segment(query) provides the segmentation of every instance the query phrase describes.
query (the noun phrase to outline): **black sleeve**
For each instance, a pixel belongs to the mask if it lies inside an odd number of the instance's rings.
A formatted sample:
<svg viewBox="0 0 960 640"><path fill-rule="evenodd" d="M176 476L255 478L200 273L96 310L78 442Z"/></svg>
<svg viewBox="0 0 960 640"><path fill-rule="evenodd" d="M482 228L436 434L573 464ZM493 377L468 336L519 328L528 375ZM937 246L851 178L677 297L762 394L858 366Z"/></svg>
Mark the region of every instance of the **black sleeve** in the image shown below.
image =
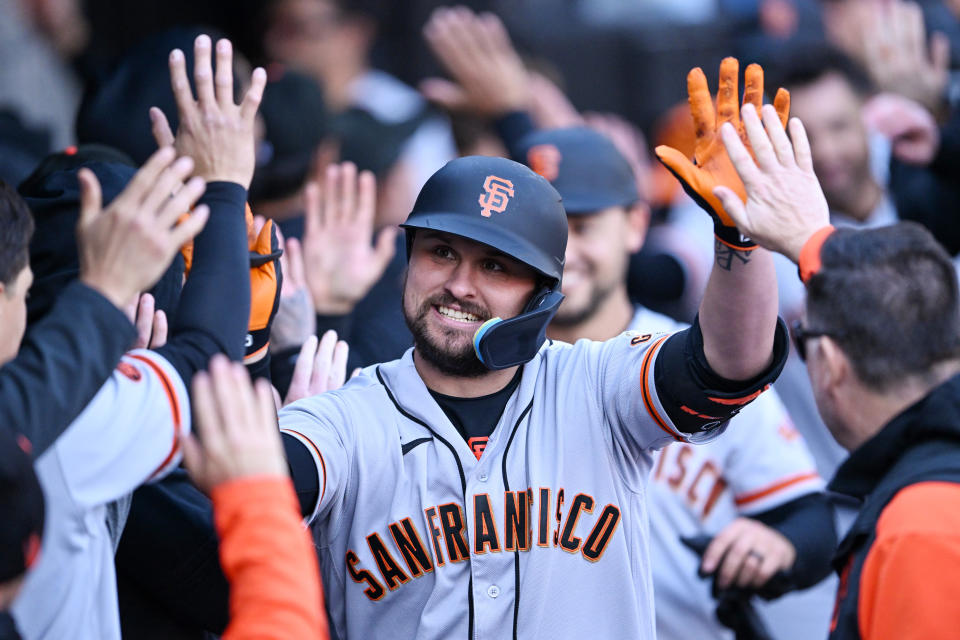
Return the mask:
<svg viewBox="0 0 960 640"><path fill-rule="evenodd" d="M231 360L241 361L244 354L244 340L248 326L250 310L249 258L245 218L246 189L235 183L210 182L200 202L209 206L210 215L204 230L195 238L192 269L182 292L176 316L172 321L170 342L157 350L174 366L186 385L190 384L193 374L206 368L209 358L217 353L225 353Z"/></svg>
<svg viewBox="0 0 960 640"><path fill-rule="evenodd" d="M293 484L300 504L301 514L306 517L312 514L316 506L320 493L319 475L313 457L304 445L296 438L287 434L282 434L282 439Z"/></svg>
<svg viewBox="0 0 960 640"><path fill-rule="evenodd" d="M512 159L525 164L525 159L521 157L521 150L519 143L526 135L536 130L536 126L527 111L512 111L494 120L493 125L498 135L504 143Z"/></svg>
<svg viewBox="0 0 960 640"><path fill-rule="evenodd" d="M804 589L813 586L829 575L831 571L831 562L837 546L837 536L835 528L833 511L828 499L823 493L818 492L805 495L775 508L750 517L780 532L793 544L796 550L796 559L794 565L786 572L794 589Z"/></svg>
<svg viewBox="0 0 960 640"><path fill-rule="evenodd" d="M327 330L335 330L339 339L349 340L353 326L354 312L342 315L328 315L316 314L316 335L321 338Z"/></svg>
<svg viewBox="0 0 960 640"><path fill-rule="evenodd" d="M660 401L673 423L681 431L692 434L711 430L731 418L773 383L780 374L789 353L789 342L784 321L778 318L773 347L773 362L766 370L751 380L733 381L720 377L710 368L705 355L701 328L697 316L690 327L671 336L664 344L655 364L655 383Z"/></svg>
<svg viewBox="0 0 960 640"><path fill-rule="evenodd" d="M31 443L33 456L41 455L80 413L111 375L123 354L133 343L136 337L136 330L124 314L98 292L76 281L65 288L47 315L34 326L26 336L15 359L0 369L0 424L25 436Z"/></svg>

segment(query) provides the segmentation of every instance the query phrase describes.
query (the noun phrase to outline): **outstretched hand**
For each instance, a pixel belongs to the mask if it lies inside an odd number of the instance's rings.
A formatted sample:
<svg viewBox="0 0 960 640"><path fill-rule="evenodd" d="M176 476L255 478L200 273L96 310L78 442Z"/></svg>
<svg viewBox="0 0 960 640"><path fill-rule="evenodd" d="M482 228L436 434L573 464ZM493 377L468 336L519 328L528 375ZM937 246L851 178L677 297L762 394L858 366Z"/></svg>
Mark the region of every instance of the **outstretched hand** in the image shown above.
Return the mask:
<svg viewBox="0 0 960 640"><path fill-rule="evenodd" d="M724 589L732 586L759 589L777 573L791 568L796 560L796 550L791 542L779 532L753 519L740 517L725 527L711 542L704 553L700 571L707 575L717 573L717 588Z"/></svg>
<svg viewBox="0 0 960 640"><path fill-rule="evenodd" d="M715 186L714 193L739 229L763 247L781 253L797 264L801 248L813 233L829 224L829 210L825 197L814 172L810 146L802 124L798 118L790 119L789 126L792 144L775 109L769 105L763 106L762 123L753 105L743 108L743 121L753 154L749 151L732 125L724 124L721 131L724 146L746 192L746 202L729 186Z"/></svg>
<svg viewBox="0 0 960 640"><path fill-rule="evenodd" d="M729 57L721 61L716 109L703 71L698 67L689 72L687 79L689 101L696 137L693 162L675 148L662 145L655 149L658 158L680 181L687 193L714 218L718 239L736 249L752 249L756 244L737 232L735 223L714 191L718 185L729 189L745 203L747 196L743 184L734 169L720 136L721 127L728 123L746 149L750 149L750 141L740 114L738 85L739 63L736 58ZM762 104L764 89L763 70L758 64L751 64L746 69L743 105L759 110ZM777 91L774 101L775 112L785 124L789 111L789 93L782 88Z"/></svg>
<svg viewBox="0 0 960 640"><path fill-rule="evenodd" d="M301 243L307 284L317 313L325 315L344 315L351 312L358 301L364 297L383 274L395 252L396 227L388 227L381 230L372 246L376 193L376 180L370 171L361 172L358 177L356 166L349 163L328 166L322 187L313 182L307 185L305 193L306 206L304 235Z"/></svg>
<svg viewBox="0 0 960 640"><path fill-rule="evenodd" d="M182 245L194 238L206 223L209 211L205 205L199 206L178 225L178 219L195 204L205 189L205 181L197 176L183 183L195 165L189 157L176 158L173 148L165 147L152 155L120 194L103 210L102 191L97 176L88 168L78 171L81 193L80 212L77 227L81 281L98 291L120 309L159 280Z"/></svg>
<svg viewBox="0 0 960 640"><path fill-rule="evenodd" d="M230 362L224 355L216 355L211 359L208 372L200 372L193 379L191 398L193 403L197 436L186 434L181 438L185 465L196 485L208 494L214 487L229 481L255 475L287 476L288 470L277 422L272 389L268 381L260 378L253 386L244 365Z"/></svg>
<svg viewBox="0 0 960 640"><path fill-rule="evenodd" d="M465 6L439 8L434 11L423 30L424 36L434 55L452 77L454 82L438 78L426 79L419 87L427 99L451 111L467 111L483 117L496 117L512 111L526 109L530 100L530 90L527 73L523 63L511 42L505 27L497 16L490 13L476 14Z"/></svg>
<svg viewBox="0 0 960 640"><path fill-rule="evenodd" d="M187 155L195 159L195 173L209 182L218 181L235 182L248 189L255 166L255 147L254 128L255 118L266 83L266 72L261 68L254 69L248 88L240 105L234 104L233 53L231 42L223 38L216 43L216 75L211 62L211 39L206 35L199 35L195 41L194 79L198 98L193 96L187 76L185 57L181 50L175 49L170 53L169 60L171 83L178 110L179 126L175 137L163 112L155 106L149 110L154 136L160 146L172 144L181 155Z"/></svg>
<svg viewBox="0 0 960 640"><path fill-rule="evenodd" d="M336 332L329 329L318 343L316 336L309 337L303 345L297 359L289 388L283 403L284 406L300 399L336 389L342 386L346 380L346 369L349 352L349 348L346 342L339 340Z"/></svg>

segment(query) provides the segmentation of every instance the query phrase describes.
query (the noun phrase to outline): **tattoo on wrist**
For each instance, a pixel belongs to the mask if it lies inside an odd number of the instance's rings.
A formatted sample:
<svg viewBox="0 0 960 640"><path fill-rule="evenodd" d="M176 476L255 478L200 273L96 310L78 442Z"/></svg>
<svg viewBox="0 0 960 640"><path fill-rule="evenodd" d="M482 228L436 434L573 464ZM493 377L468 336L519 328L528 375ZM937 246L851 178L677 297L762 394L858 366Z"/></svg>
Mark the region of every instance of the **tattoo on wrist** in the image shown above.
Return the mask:
<svg viewBox="0 0 960 640"><path fill-rule="evenodd" d="M720 268L730 272L735 264L748 264L751 258L752 250L741 250L735 249L722 242L715 240L715 255L716 265Z"/></svg>

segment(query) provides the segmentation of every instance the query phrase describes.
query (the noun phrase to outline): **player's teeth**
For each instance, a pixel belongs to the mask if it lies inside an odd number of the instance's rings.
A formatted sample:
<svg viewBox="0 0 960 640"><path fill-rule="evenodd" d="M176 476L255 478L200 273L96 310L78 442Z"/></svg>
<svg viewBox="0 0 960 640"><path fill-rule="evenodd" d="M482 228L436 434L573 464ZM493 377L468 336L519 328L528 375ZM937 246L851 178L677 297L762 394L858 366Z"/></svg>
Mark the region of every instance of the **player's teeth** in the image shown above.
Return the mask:
<svg viewBox="0 0 960 640"><path fill-rule="evenodd" d="M456 310L443 306L439 306L438 309L442 315L455 319L470 322L475 322L479 320L478 316Z"/></svg>

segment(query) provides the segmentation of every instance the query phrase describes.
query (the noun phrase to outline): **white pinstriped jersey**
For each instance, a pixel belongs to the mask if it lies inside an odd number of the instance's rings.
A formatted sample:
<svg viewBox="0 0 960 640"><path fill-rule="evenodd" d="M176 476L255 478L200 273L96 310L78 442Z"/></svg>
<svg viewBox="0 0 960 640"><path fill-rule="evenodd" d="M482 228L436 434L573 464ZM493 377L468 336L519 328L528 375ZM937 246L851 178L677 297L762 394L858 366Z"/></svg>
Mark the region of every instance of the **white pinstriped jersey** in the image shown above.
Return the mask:
<svg viewBox="0 0 960 640"><path fill-rule="evenodd" d="M179 433L190 430L190 407L187 392L179 375L163 357L153 351L138 350L127 353L111 376L86 408L45 453L35 461L35 468L46 499L44 534L40 554L11 610L24 640L119 640L120 635L113 547L107 530L105 506L144 483L160 479L178 465L180 458Z"/></svg>
<svg viewBox="0 0 960 640"><path fill-rule="evenodd" d="M651 640L655 637L649 556L646 493L653 449L686 437L674 428L658 399L653 371L664 337L625 333L607 342L549 343L524 367L521 380L478 460L432 397L414 367L411 349L400 360L370 368L340 390L302 400L280 411L280 429L300 439L313 454L323 489L314 516L331 625L339 638L421 638L585 638ZM698 433L700 441L715 433Z"/></svg>
<svg viewBox="0 0 960 640"><path fill-rule="evenodd" d="M715 621L716 602L710 594L710 581L698 577L699 557L680 542L680 536L715 535L738 516L747 516L765 511L823 487L813 459L773 389L764 393L732 419L723 437L700 446L676 443L656 452L649 490L651 547L658 639L665 640L732 638L732 634ZM631 328L648 332L678 331L686 326L662 315L640 307L631 323Z"/></svg>

